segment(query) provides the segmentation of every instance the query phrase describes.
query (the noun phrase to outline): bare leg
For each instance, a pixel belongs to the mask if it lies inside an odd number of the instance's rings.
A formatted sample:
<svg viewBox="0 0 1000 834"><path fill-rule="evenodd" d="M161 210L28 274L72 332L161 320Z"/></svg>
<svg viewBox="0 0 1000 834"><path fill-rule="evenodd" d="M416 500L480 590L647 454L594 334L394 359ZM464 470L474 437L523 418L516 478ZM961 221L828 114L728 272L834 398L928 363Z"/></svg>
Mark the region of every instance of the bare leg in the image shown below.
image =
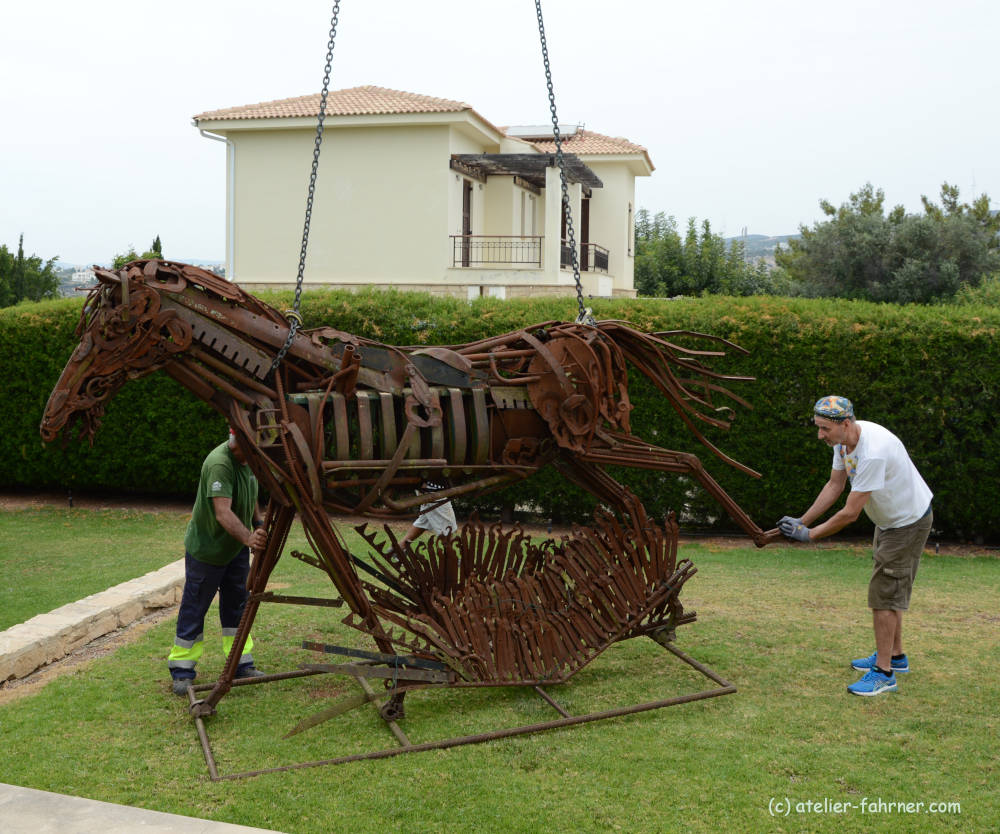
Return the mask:
<svg viewBox="0 0 1000 834"><path fill-rule="evenodd" d="M412 525L403 539L402 542L407 543L414 541L427 531L423 528Z"/></svg>
<svg viewBox="0 0 1000 834"><path fill-rule="evenodd" d="M891 669L891 658L894 648L900 648L894 653L901 654L901 634L902 612L886 609L873 609L873 626L875 634L877 656L876 664L880 669L887 670Z"/></svg>

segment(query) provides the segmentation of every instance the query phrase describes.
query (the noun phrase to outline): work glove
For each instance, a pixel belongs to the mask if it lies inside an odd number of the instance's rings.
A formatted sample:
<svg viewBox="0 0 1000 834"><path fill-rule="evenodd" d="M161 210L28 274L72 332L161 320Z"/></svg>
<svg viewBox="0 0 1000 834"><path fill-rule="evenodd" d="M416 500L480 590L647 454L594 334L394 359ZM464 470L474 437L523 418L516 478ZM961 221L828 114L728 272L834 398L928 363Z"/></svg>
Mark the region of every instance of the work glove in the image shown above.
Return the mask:
<svg viewBox="0 0 1000 834"><path fill-rule="evenodd" d="M779 528L783 535L793 540L803 542L807 542L811 541L809 535L810 529L801 522L801 519L795 519L788 517L784 517L779 523Z"/></svg>

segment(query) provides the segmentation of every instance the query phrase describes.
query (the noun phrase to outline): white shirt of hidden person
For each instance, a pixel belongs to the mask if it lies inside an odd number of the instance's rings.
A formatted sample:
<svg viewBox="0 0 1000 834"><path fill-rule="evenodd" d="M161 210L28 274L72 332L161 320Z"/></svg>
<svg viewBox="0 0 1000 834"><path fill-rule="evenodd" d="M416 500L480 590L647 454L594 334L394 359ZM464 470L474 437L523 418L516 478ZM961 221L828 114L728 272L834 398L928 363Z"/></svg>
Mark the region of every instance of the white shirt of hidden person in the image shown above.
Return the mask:
<svg viewBox="0 0 1000 834"><path fill-rule="evenodd" d="M882 530L907 526L919 520L930 506L933 494L913 464L902 442L889 430L875 423L858 420L857 424L861 431L859 442L850 454L844 445L834 445L833 469L846 470L851 483L852 491L872 493L864 508L867 515Z"/></svg>

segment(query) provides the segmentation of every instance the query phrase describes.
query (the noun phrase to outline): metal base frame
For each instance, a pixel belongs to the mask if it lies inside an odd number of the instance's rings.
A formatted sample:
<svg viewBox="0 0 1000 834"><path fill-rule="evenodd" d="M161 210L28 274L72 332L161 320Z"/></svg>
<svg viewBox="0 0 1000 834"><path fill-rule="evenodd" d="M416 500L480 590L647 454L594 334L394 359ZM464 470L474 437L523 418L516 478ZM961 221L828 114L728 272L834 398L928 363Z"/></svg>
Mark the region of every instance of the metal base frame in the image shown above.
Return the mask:
<svg viewBox="0 0 1000 834"><path fill-rule="evenodd" d="M561 719L529 725L414 745L410 743L395 721L385 722L401 746L365 753L224 775L220 775L211 749L203 718L195 715L194 720L212 782L231 780L320 766L343 764L357 761L389 758L404 754L469 745L578 725L736 693L737 687L669 643L662 643L664 648L717 684L717 688L682 696L578 716L571 715L539 686L531 687L562 715ZM233 681L233 686L253 685L320 674L310 669ZM379 707L379 700L385 696L374 692L365 678L357 677L358 682L374 704ZM188 687L188 695L192 706L196 701L195 691L210 690L215 684L202 684Z"/></svg>

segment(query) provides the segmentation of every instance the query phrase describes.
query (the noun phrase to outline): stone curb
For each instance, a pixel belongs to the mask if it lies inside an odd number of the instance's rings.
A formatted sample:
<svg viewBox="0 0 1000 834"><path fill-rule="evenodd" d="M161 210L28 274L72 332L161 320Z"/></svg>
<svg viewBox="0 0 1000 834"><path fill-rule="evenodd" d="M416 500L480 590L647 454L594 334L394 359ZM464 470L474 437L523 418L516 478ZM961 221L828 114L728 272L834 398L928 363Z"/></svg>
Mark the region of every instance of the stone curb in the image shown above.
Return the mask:
<svg viewBox="0 0 1000 834"><path fill-rule="evenodd" d="M39 668L62 658L93 640L126 625L158 609L180 603L184 581L184 558L160 569L27 620L0 633L0 683L27 676Z"/></svg>

